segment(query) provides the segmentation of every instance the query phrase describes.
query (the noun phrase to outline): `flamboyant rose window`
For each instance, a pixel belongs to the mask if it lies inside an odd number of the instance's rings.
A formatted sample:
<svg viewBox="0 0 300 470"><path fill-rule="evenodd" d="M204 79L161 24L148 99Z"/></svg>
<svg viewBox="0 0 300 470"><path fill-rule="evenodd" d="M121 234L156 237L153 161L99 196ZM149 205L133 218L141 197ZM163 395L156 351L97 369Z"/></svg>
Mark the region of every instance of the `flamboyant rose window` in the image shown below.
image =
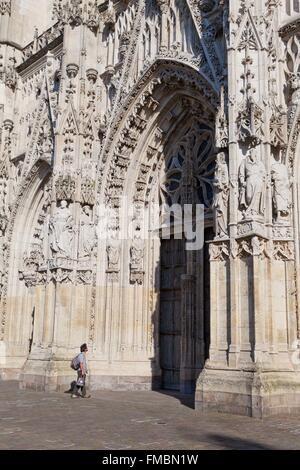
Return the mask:
<svg viewBox="0 0 300 470"><path fill-rule="evenodd" d="M183 197L184 185L193 187L193 201L189 202L204 204L207 210L211 209L213 197L213 182L215 167L215 155L213 151L213 130L206 123L196 122L186 133L177 144L172 147L168 154L163 169L160 184L160 198L162 204L166 204L170 206L174 204L183 204Z"/></svg>

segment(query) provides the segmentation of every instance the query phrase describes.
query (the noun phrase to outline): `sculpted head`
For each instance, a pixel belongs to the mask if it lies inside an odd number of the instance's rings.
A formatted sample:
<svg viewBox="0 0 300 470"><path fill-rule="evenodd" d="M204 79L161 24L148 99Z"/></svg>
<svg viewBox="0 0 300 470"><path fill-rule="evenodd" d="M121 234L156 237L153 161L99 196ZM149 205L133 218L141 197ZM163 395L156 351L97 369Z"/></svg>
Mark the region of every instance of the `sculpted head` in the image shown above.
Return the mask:
<svg viewBox="0 0 300 470"><path fill-rule="evenodd" d="M60 203L60 207L64 209L68 207L68 204L66 200L62 200Z"/></svg>
<svg viewBox="0 0 300 470"><path fill-rule="evenodd" d="M222 164L226 163L226 156L224 152L220 152L217 156L217 162L220 164Z"/></svg>
<svg viewBox="0 0 300 470"><path fill-rule="evenodd" d="M91 207L89 205L85 205L84 207L83 205L83 211L86 215L90 215L91 213Z"/></svg>

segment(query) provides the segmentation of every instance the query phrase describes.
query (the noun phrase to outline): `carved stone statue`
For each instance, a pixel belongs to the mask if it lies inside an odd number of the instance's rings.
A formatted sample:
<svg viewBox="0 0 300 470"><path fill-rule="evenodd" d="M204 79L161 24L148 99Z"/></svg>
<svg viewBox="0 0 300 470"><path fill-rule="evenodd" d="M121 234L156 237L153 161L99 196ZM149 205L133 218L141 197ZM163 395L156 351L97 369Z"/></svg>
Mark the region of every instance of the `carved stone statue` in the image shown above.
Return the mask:
<svg viewBox="0 0 300 470"><path fill-rule="evenodd" d="M217 156L217 161L216 166L214 184L213 182L214 190L214 199L213 206L215 218L215 226L216 236L222 238L228 236L228 211L229 189L229 176L228 167L226 161L226 157L224 151Z"/></svg>
<svg viewBox="0 0 300 470"><path fill-rule="evenodd" d="M53 146L53 142L52 131L49 119L46 119L42 124L39 129L38 142L41 158L50 163L51 163L51 159Z"/></svg>
<svg viewBox="0 0 300 470"><path fill-rule="evenodd" d="M90 205L86 205L82 208L82 212L80 222L80 240L79 257L90 257L92 254L95 247L97 243L97 235L95 226L92 220L92 211Z"/></svg>
<svg viewBox="0 0 300 470"><path fill-rule="evenodd" d="M291 99L291 103L294 105L298 104L300 99L300 73L298 72L296 73L291 73L289 77L289 82L291 89L292 95Z"/></svg>
<svg viewBox="0 0 300 470"><path fill-rule="evenodd" d="M58 255L69 258L71 257L72 249L72 245L74 234L73 228L74 226L74 221L70 210L67 202L68 201L62 200L59 207L57 209L54 214L50 219L49 225L50 233L50 247L54 255Z"/></svg>
<svg viewBox="0 0 300 470"><path fill-rule="evenodd" d="M244 218L262 217L264 213L265 207L266 179L266 172L264 164L258 160L257 153L252 149L247 155L245 159L242 163L239 170L240 192L240 207L244 214Z"/></svg>
<svg viewBox="0 0 300 470"><path fill-rule="evenodd" d="M107 248L108 266L108 270L117 271L119 271L120 250L120 246L116 243L111 243Z"/></svg>
<svg viewBox="0 0 300 470"><path fill-rule="evenodd" d="M134 270L140 270L143 268L144 250L144 245L143 240L139 239L141 238L136 238L133 242L133 243L130 250L131 260L131 269Z"/></svg>
<svg viewBox="0 0 300 470"><path fill-rule="evenodd" d="M272 165L271 172L273 192L273 206L277 222L278 222L289 215L291 202L290 199L290 185L288 172L287 168L284 164L277 162Z"/></svg>

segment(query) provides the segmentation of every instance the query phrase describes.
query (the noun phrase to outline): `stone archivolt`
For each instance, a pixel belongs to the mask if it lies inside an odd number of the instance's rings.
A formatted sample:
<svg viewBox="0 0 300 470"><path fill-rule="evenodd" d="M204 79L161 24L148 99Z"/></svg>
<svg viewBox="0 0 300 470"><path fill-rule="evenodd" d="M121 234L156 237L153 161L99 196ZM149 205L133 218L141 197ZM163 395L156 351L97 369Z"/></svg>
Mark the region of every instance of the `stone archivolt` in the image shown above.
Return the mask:
<svg viewBox="0 0 300 470"><path fill-rule="evenodd" d="M9 37L0 46L0 236L0 284L1 342L4 346L4 361L0 352L1 374L21 378L25 386L60 389L69 381L69 360L80 342L89 341L91 353L91 385L96 388L121 386L147 388L157 380L185 391L196 390L196 406L212 409L218 401L219 409L257 416L277 412L276 397L280 395L284 410L289 408L286 397L290 397L295 409L300 409L300 376L291 358L300 339L299 292L300 288L299 267L299 145L300 113L299 24L292 19L285 25L281 19L296 13L275 0L263 2L256 0L115 0L92 2L85 0L55 0L47 26L32 29L32 39L28 45L12 44ZM143 239L143 216L153 204L204 204L205 248L196 252L184 251L180 240ZM9 1L0 1L0 22L14 30L19 12L14 12ZM118 238L128 221L133 233L130 240ZM170 336L177 343L178 357L168 355ZM102 206L111 209L109 219L102 225ZM155 220L152 231L160 235L163 225ZM173 370L177 383L170 384L167 370ZM124 195L133 211L122 211ZM168 336L168 317L174 330Z"/></svg>

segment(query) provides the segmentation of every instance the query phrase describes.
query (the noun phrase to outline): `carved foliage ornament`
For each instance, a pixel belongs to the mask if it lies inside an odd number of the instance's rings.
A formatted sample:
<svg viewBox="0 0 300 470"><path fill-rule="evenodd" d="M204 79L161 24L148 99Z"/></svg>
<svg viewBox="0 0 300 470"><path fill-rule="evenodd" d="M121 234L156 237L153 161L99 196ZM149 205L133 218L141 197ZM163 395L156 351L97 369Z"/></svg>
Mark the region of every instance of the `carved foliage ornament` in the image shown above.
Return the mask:
<svg viewBox="0 0 300 470"><path fill-rule="evenodd" d="M55 183L56 195L56 199L59 201L65 200L69 201L73 201L74 200L76 184L75 177L70 174L65 174L67 175L60 175L57 179Z"/></svg>
<svg viewBox="0 0 300 470"><path fill-rule="evenodd" d="M230 254L230 250L229 243L223 242L221 243L211 243L209 247L210 253L210 260L213 261L225 261L229 258Z"/></svg>
<svg viewBox="0 0 300 470"><path fill-rule="evenodd" d="M90 28L92 31L96 32L99 26L100 21L100 17L98 7L96 1L82 0L54 0L53 8L52 12L53 18L60 21L64 24L68 24L73 27L79 26L83 24Z"/></svg>
<svg viewBox="0 0 300 470"><path fill-rule="evenodd" d="M210 244L210 261L216 261L223 262L227 260L231 257L233 259L242 259L250 257L258 257L261 259L271 259L275 261L289 261L294 260L294 247L293 242L287 241L270 241L264 238L257 236L247 239L233 240L231 243L227 242L219 242L217 241Z"/></svg>

